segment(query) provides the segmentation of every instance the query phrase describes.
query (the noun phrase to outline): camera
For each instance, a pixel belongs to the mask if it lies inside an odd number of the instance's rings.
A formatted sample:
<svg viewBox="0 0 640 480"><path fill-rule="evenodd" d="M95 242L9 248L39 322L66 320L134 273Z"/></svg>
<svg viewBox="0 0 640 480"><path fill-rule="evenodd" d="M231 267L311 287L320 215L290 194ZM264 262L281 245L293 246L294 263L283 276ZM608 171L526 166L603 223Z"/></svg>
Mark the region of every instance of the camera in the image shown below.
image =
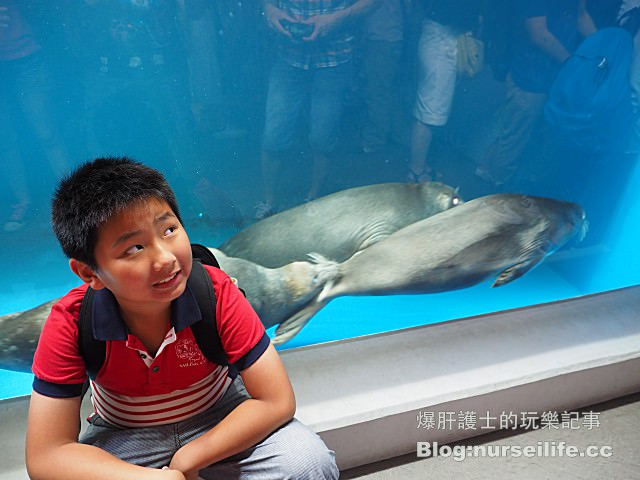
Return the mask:
<svg viewBox="0 0 640 480"><path fill-rule="evenodd" d="M312 34L315 28L313 24L309 24L293 22L282 20L281 24L291 35L294 39L299 40Z"/></svg>

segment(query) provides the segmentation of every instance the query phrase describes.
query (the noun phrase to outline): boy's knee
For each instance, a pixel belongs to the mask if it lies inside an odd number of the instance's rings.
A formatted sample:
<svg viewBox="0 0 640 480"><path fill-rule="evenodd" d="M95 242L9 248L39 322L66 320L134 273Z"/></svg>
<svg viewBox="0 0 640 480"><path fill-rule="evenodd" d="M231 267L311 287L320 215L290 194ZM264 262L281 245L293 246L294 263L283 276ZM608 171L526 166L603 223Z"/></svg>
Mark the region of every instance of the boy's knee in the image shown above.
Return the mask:
<svg viewBox="0 0 640 480"><path fill-rule="evenodd" d="M293 479L319 480L324 479L330 480L339 478L339 472L336 464L334 452L328 449L322 440L312 431L305 426L294 420L289 427L291 430L295 430L288 440L295 443L295 447L289 450L290 454L286 458L282 467L282 478Z"/></svg>

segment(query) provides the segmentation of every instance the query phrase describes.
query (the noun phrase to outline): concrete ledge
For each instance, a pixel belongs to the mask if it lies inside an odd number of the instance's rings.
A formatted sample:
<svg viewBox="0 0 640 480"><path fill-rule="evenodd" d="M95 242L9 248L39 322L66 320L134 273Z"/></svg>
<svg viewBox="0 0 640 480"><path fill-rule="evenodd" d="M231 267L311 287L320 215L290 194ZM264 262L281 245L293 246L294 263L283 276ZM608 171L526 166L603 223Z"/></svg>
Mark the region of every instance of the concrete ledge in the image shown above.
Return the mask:
<svg viewBox="0 0 640 480"><path fill-rule="evenodd" d="M486 432L467 430L418 430L417 417L420 411L439 412L477 411L481 412L570 410L624 395L640 390L640 286L623 289L568 300L368 337L284 351L282 357L294 384L299 405L297 417L315 429L336 452L340 468L345 469L415 451L417 441L449 442Z"/></svg>
<svg viewBox="0 0 640 480"><path fill-rule="evenodd" d="M367 337L283 351L281 355L293 382L298 401L298 418L315 429L336 452L340 468L345 469L413 452L417 441L452 442L487 432L467 429L418 429L417 416L422 412L521 412L568 411L640 391L640 286L558 302ZM23 448L28 397L0 401L0 480L26 479Z"/></svg>

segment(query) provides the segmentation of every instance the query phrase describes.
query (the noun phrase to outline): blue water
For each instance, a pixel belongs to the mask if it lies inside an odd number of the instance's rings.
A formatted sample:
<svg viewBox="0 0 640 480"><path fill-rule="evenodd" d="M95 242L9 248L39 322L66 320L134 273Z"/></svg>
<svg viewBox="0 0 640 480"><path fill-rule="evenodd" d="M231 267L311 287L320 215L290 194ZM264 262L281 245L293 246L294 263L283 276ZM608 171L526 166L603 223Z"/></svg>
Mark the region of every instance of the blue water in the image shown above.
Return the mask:
<svg viewBox="0 0 640 480"><path fill-rule="evenodd" d="M262 37L265 33L248 7L252 2L219 2L233 12L209 29L214 9L193 14L195 36L197 20L202 21L199 37L185 43L186 32L168 38L164 69L129 70L129 65L112 78L101 74L93 40L109 28L92 28L92 22L112 24L109 8L124 8L117 15L133 15L136 20L118 23L127 28L144 25L146 12L138 9L181 2L101 2L106 10L94 10L88 5L68 11L62 6L47 10L45 1L25 21L37 23L42 49L22 78L0 61L0 108L10 108L10 122L0 120L0 136L3 140L0 182L0 221L3 226L12 213L18 191L28 189L31 203L18 231L0 231L0 262L4 273L0 288L0 315L25 310L63 294L79 283L70 271L49 227L49 202L56 183L56 158L69 167L99 155L129 155L163 171L177 194L191 240L215 247L252 220L255 202L263 200L260 145L271 44ZM430 295L338 298L322 309L296 337L282 348L291 348L429 324L636 285L640 280L640 257L637 240L640 229L640 169L636 155L575 154L554 148L542 128L535 131L520 161L527 173L498 188L480 181L473 172L494 134L492 119L504 99L504 86L487 69L475 78L459 82L449 123L435 133L429 157L444 183L458 187L464 199L505 191L550 197L580 203L587 212L591 228L583 243L571 242L521 279L495 290L487 282L465 290ZM394 141L378 153L365 155L359 148L359 132L365 118L362 71L354 80L345 106L339 145L321 195L372 183L405 181L415 61L407 56L397 83L396 113L389 117ZM305 139L307 123L301 119L295 133L295 147L284 157L277 190L279 210L303 203L310 184L312 157ZM32 375L0 370L0 399L30 393ZM160 21L172 21L179 17L161 14ZM407 31L407 41L415 40L416 32ZM199 111L198 102L212 102ZM15 6L21 2L0 0ZM27 94L36 85L34 97Z"/></svg>

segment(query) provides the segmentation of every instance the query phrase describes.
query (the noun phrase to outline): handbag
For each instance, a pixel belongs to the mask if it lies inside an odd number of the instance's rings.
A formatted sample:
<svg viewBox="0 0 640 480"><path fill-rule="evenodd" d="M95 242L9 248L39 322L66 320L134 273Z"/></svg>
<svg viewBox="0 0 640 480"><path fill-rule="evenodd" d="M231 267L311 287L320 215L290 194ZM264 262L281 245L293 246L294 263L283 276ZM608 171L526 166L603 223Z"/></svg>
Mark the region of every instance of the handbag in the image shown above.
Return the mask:
<svg viewBox="0 0 640 480"><path fill-rule="evenodd" d="M457 73L461 76L471 78L481 71L484 65L484 43L473 35L470 31L458 36L457 47Z"/></svg>

